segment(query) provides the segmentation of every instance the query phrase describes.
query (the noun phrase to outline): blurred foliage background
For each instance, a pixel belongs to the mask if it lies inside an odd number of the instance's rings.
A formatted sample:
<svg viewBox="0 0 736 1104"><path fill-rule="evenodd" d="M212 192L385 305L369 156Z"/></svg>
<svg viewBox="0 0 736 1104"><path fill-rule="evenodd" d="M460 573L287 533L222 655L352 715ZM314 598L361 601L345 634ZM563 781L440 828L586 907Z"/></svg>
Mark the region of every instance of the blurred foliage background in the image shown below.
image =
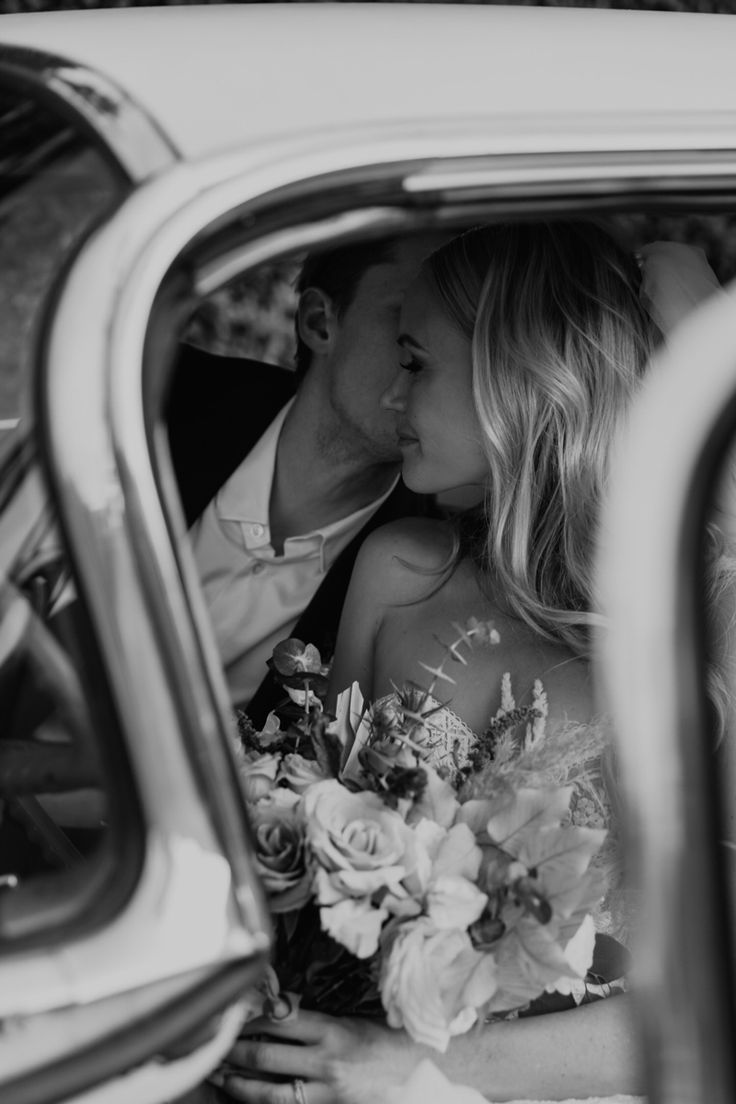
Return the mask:
<svg viewBox="0 0 736 1104"><path fill-rule="evenodd" d="M293 286L298 263L283 263L261 268L210 297L191 319L185 334L186 339L222 354L246 356L288 366L292 364L294 351L293 318L296 299ZM640 217L617 219L634 244L667 238L702 246L722 283L736 277L736 214ZM456 3L510 4L528 6L655 10L661 11L736 14L736 0L450 0ZM186 5L197 2L206 4L209 0L0 0L0 14L62 10ZM448 0L403 0L410 3L434 3ZM323 0L301 0L318 4Z"/></svg>
<svg viewBox="0 0 736 1104"><path fill-rule="evenodd" d="M532 6L571 7L682 11L731 14L736 13L736 0L449 0L449 2L463 3L510 4ZM210 2L210 0L0 0L0 13L90 8L137 7L164 6ZM403 0L410 3L448 2L448 0ZM302 2L322 2L322 0L302 0ZM232 0L232 2L248 2L248 0ZM378 2L392 2L392 0L378 0Z"/></svg>

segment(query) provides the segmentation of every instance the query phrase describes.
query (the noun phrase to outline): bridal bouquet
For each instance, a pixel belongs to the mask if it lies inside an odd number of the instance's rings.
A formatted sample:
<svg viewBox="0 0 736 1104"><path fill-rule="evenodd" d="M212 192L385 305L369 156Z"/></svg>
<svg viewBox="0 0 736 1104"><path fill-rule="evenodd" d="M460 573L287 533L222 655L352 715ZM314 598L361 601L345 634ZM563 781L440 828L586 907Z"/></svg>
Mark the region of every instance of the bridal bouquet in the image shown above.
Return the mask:
<svg viewBox="0 0 736 1104"><path fill-rule="evenodd" d="M555 740L554 755L546 745L546 695L538 683L531 707L517 709L505 679L502 707L474 746L439 750L434 720L445 708L433 695L452 661L464 662L463 649L498 642L491 625L473 620L458 630L427 691L410 684L372 707L365 704L356 683L341 695L333 718L322 707L326 677L317 649L292 639L277 646L270 663L289 696L289 708L258 732L242 714L237 754L255 837L257 863L276 922L275 959L254 1014L286 1015L296 1002L334 1014L384 1014L390 1027L405 1028L415 1040L443 1051L453 1035L467 1031L477 1020L521 1010L545 992L571 992L582 983L591 964L595 937L591 910L604 891L600 874L589 865L607 833L568 823L572 786L550 784L545 760L565 758L565 749Z"/></svg>

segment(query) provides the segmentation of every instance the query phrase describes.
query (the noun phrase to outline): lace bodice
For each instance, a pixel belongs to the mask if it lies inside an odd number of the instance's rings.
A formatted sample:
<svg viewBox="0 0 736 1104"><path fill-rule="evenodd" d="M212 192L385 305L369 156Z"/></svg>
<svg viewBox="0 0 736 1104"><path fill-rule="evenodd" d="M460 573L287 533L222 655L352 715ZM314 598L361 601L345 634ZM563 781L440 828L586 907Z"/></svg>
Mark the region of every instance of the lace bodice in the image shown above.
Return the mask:
<svg viewBox="0 0 736 1104"><path fill-rule="evenodd" d="M608 838L593 862L605 876L606 892L594 913L596 929L626 944L629 924L628 896L624 892L616 821L606 781L607 735L603 724L563 726L547 737L543 727L530 723L508 731L500 738L492 763L473 784L477 793L491 794L495 785L530 786L573 786L568 820L572 825L608 829ZM423 693L415 701L403 702L395 692L376 701L361 722L345 770L345 775L360 775L359 752L364 747L392 739L392 732L400 727L404 732L413 723L411 753L457 784L462 778L480 738L450 707ZM512 710L516 707L509 688L505 688L505 709ZM546 705L543 689L539 683L535 690L539 702Z"/></svg>
<svg viewBox="0 0 736 1104"><path fill-rule="evenodd" d="M422 750L421 757L437 770L453 777L470 764L471 752L478 740L477 734L449 707L427 693L422 708L422 714L424 721L421 743ZM373 714L385 713L389 709L402 709L397 693L392 693L377 701L373 707Z"/></svg>

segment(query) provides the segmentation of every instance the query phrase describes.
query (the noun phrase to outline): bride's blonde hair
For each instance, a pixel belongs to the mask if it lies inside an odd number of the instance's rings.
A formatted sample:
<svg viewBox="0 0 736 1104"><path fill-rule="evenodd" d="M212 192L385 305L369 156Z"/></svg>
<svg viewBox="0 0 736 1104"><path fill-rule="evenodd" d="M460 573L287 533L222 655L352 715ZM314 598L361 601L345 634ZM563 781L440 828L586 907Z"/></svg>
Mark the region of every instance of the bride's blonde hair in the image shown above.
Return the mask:
<svg viewBox="0 0 736 1104"><path fill-rule="evenodd" d="M428 259L424 266L451 320L472 343L473 390L489 464L489 481L482 514L465 517L458 555L469 555L492 577L509 609L544 636L567 643L581 655L587 651L590 626L593 558L599 507L606 484L610 443L643 373L653 345L654 330L638 298L639 274L635 259L598 225L589 222L557 221L478 227L448 242Z"/></svg>

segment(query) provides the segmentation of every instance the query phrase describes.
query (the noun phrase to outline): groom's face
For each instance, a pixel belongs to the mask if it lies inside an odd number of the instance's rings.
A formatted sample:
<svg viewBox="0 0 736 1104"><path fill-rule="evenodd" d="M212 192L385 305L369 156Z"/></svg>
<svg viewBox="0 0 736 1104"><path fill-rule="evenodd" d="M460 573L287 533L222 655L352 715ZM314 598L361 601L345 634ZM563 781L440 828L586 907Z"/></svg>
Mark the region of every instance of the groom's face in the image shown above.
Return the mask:
<svg viewBox="0 0 736 1104"><path fill-rule="evenodd" d="M376 462L400 462L401 456L397 441L395 414L380 407L380 396L396 373L399 354L397 342L400 311L405 291L416 275L423 259L444 240L434 236L420 236L397 242L389 259L367 269L359 280L352 300L336 323L334 342L326 365L329 376L329 401L340 422L352 436L357 446Z"/></svg>

